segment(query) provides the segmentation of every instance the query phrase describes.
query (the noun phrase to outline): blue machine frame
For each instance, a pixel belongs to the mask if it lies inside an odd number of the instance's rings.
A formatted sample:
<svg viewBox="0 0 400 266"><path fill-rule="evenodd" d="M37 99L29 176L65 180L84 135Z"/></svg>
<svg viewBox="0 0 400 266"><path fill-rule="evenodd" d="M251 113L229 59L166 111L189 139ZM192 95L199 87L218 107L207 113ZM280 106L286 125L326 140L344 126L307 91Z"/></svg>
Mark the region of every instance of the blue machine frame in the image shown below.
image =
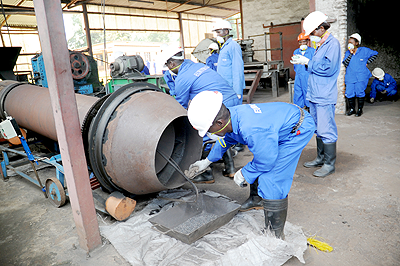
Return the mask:
<svg viewBox="0 0 400 266"><path fill-rule="evenodd" d="M31 182L40 188L45 195L45 198L49 196L51 201L58 202L62 203L62 198L61 194L69 195L65 187L64 169L61 164L61 155L59 154L53 156L49 158L36 156L34 154L35 162L42 162L54 166L56 169L56 179L60 182L62 187L57 187L50 183L50 190L54 191L54 193L46 193L46 187L42 185L38 175L35 166L31 161L31 164L36 176L36 179L16 169L10 162L8 154L10 152L22 156L26 156L26 152L3 147L0 146L1 151L3 156L3 160L1 162L1 170L0 172L5 182L8 178L7 173L7 168L13 171L17 174ZM61 204L56 207L60 207L66 202L65 201Z"/></svg>

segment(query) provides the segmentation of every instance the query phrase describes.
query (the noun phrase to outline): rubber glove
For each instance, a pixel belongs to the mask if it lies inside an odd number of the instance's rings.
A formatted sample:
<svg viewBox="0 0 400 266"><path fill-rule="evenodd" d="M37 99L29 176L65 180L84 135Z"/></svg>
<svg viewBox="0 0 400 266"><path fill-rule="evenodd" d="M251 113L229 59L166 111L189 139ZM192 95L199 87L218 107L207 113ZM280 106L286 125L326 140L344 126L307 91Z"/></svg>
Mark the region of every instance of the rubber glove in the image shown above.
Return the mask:
<svg viewBox="0 0 400 266"><path fill-rule="evenodd" d="M370 98L370 102L373 103L374 103L374 98Z"/></svg>
<svg viewBox="0 0 400 266"><path fill-rule="evenodd" d="M240 187L246 187L247 185L247 183L243 175L242 174L241 169L237 171L234 176L234 182Z"/></svg>
<svg viewBox="0 0 400 266"><path fill-rule="evenodd" d="M290 61L293 64L297 64L308 65L309 59L306 57L302 55L293 55Z"/></svg>
<svg viewBox="0 0 400 266"><path fill-rule="evenodd" d="M186 172L185 170L185 174L188 178L192 179L199 174L205 171L207 168L212 162L210 161L207 158L202 160L197 161L189 166L189 168Z"/></svg>

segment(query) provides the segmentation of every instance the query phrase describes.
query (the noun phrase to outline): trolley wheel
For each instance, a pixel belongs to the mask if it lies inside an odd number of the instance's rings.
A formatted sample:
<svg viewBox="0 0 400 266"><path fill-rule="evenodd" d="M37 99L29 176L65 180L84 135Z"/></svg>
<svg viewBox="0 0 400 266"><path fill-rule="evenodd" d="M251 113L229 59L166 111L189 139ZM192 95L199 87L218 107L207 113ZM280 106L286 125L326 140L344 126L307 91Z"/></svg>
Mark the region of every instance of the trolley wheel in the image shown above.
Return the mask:
<svg viewBox="0 0 400 266"><path fill-rule="evenodd" d="M66 194L62 184L61 183L57 178L53 177L47 179L45 185L46 189L46 193L48 197L48 198L52 203L54 205L58 208L64 205L66 201Z"/></svg>

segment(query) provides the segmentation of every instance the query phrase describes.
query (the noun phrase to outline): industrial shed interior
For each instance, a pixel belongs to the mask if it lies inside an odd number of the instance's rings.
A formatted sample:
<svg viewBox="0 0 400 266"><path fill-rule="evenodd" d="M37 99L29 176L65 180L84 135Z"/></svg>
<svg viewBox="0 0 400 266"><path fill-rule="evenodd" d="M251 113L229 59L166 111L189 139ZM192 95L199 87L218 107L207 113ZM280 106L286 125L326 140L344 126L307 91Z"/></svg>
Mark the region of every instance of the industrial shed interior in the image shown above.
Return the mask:
<svg viewBox="0 0 400 266"><path fill-rule="evenodd" d="M290 203L285 231L286 239L274 239L264 235L263 210L238 211L240 206L249 196L249 187L239 188L231 178L223 176L224 163L213 163L215 184L193 184L183 171L201 157L203 141L187 119L187 112L169 93L170 89L164 80L165 62L162 52L169 46L182 47L185 59L206 64L208 46L216 37L213 27L216 21L227 20L232 24L231 34L242 50L246 86L243 96L243 105L270 102L293 102L293 86L296 75L291 61L305 17L315 10L325 13L331 26L329 31L340 43L342 61L347 48L349 36L357 31L363 38L362 45L378 52L377 60L367 66L370 71L378 67L400 82L400 47L394 39L396 10L376 0L165 0L2 0L0 8L2 66L0 70L1 163L0 192L0 255L3 265L307 265L399 265L400 135L400 101L366 102L362 118L344 116L349 107L345 95L345 68L342 64L337 82L338 97L335 109L338 137L336 172L324 178L313 177L311 170L303 167L303 163L314 158L316 145L313 137L304 149L297 166L288 199ZM245 147L234 156L235 169L239 170L253 159L253 153ZM365 92L371 91L372 76ZM200 201L202 206L192 204Z"/></svg>

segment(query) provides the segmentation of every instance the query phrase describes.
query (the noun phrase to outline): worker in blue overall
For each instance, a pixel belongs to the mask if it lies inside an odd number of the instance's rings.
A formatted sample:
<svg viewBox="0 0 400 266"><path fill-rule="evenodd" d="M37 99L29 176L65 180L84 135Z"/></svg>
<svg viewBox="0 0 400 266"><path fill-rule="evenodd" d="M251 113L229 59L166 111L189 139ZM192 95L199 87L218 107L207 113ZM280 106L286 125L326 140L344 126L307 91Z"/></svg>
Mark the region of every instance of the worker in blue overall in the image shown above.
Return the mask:
<svg viewBox="0 0 400 266"><path fill-rule="evenodd" d="M219 160L226 150L232 145L238 142L246 144L253 155L253 159L242 168L235 173L234 180L237 185L243 187L245 183L253 184L258 178L258 186L257 190L264 209L266 227L275 234L277 238L284 238L283 232L287 214L288 196L292 183L294 174L303 148L307 145L315 131L315 122L308 112L293 104L279 102L241 105L227 108L223 103L223 97L221 93L213 91L200 92L193 100L188 110L188 118L193 127L198 130L199 136L214 135L220 138L222 145L215 145L206 159L198 161L190 166L188 172L191 173L205 169L210 163Z"/></svg>
<svg viewBox="0 0 400 266"><path fill-rule="evenodd" d="M209 90L218 91L223 95L225 106L234 106L240 104L239 100L233 90L223 78L218 73L202 63L195 63L190 60L185 60L183 54L183 49L171 47L171 49L166 49L164 56L166 64L170 71L171 71L177 75L175 79L175 98L184 108L188 107L190 101L200 92ZM231 150L228 150L223 157L225 168L223 171L223 176L233 177L235 173L233 158ZM193 181L197 183L215 183L211 168L209 170L202 174L197 176ZM208 153L211 147L206 147L204 157ZM206 136L203 140L204 143L211 140Z"/></svg>
<svg viewBox="0 0 400 266"><path fill-rule="evenodd" d="M241 102L243 101L243 91L245 87L244 68L244 64L242 55L242 51L240 45L232 39L232 35L229 34L230 30L232 30L231 24L225 20L217 20L213 26L213 30L217 35L217 41L221 47L219 52L218 65L217 72L224 78L225 78L236 93ZM238 145L233 148L239 152L244 150L243 145L239 143Z"/></svg>
<svg viewBox="0 0 400 266"><path fill-rule="evenodd" d="M348 100L349 108L348 112L346 112L346 116L350 116L354 114L357 117L361 116L363 112L364 101L365 97L365 90L367 87L369 79L372 76L371 73L367 67L367 65L371 63L376 59L378 52L365 47L360 47L361 41L361 37L358 33L354 33L349 37L348 44L348 49L345 54L343 62L342 62L346 68L345 82L346 88L345 95ZM358 106L358 107L356 112L355 107L356 101Z"/></svg>
<svg viewBox="0 0 400 266"><path fill-rule="evenodd" d="M309 73L305 66L297 63L294 67L294 71L296 72L296 76L295 80L294 87L293 103L303 108L309 108L309 103L306 99L307 90L308 84L308 79ZM293 55L302 55L310 59L312 58L315 52L315 48L309 47L309 36L304 34L305 33L300 33L298 37L298 42L300 47L294 51Z"/></svg>
<svg viewBox="0 0 400 266"><path fill-rule="evenodd" d="M372 72L372 74L375 78L372 83L371 86L370 98L370 102L373 103L377 97L377 92L380 94L378 99L382 100L386 99L388 100L395 101L398 99L397 90L397 84L393 77L390 75L386 73L380 68L375 68Z"/></svg>
<svg viewBox="0 0 400 266"><path fill-rule="evenodd" d="M174 97L175 97L175 82L176 74L169 70L168 70L164 72L164 79L169 89L169 94Z"/></svg>
<svg viewBox="0 0 400 266"><path fill-rule="evenodd" d="M217 43L213 42L208 46L210 56L206 59L206 65L208 66L215 71L217 71L218 60L219 56L219 47Z"/></svg>
<svg viewBox="0 0 400 266"><path fill-rule="evenodd" d="M313 173L314 176L321 177L325 177L335 172L337 132L337 128L335 120L335 107L337 100L337 79L339 75L341 61L340 42L327 31L331 25L325 20L329 17L319 11L314 11L307 16L303 22L303 26L306 35L313 35L317 40L317 48L312 60L302 55L297 55L293 56L291 62L294 64L301 64L305 65L309 72L308 87L306 99L310 102L310 113L316 123L317 155L316 159L310 162L303 163L306 168L314 167L322 167Z"/></svg>

